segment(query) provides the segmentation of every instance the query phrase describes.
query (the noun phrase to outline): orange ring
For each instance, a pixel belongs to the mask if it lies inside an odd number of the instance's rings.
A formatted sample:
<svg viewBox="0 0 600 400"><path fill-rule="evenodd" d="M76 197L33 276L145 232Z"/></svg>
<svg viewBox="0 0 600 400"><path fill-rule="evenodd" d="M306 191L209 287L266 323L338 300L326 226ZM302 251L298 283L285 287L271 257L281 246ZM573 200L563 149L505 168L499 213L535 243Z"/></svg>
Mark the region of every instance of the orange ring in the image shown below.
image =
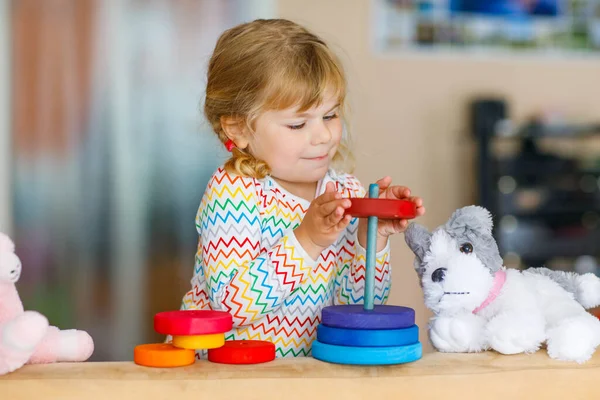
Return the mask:
<svg viewBox="0 0 600 400"><path fill-rule="evenodd" d="M156 344L149 344L139 345L134 348L134 362L139 365L150 367L179 367L194 364L195 360L195 351L191 349L181 349L166 343L160 343Z"/></svg>

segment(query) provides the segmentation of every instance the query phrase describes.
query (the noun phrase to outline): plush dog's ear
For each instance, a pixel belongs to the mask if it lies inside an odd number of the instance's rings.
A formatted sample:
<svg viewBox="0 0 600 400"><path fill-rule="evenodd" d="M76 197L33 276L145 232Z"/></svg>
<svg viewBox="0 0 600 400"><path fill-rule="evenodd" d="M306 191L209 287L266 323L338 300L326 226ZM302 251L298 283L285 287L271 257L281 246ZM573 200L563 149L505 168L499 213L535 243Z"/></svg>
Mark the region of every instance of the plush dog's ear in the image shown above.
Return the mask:
<svg viewBox="0 0 600 400"><path fill-rule="evenodd" d="M492 233L493 223L491 214L487 209L477 206L467 206L455 211L444 227L447 233L461 243L468 242L473 246L473 251L485 266L493 273L502 268L503 260L499 253L496 241Z"/></svg>
<svg viewBox="0 0 600 400"><path fill-rule="evenodd" d="M422 269L421 265L425 256L425 255L429 248L431 243L431 233L422 225L415 223L411 223L407 228L405 232L405 241L416 257L415 264L415 268L420 277L422 274Z"/></svg>
<svg viewBox="0 0 600 400"><path fill-rule="evenodd" d="M449 232L461 232L467 229L471 230L476 233L482 235L491 235L493 226L492 216L488 210L479 206L468 206L456 210L446 224L445 228Z"/></svg>

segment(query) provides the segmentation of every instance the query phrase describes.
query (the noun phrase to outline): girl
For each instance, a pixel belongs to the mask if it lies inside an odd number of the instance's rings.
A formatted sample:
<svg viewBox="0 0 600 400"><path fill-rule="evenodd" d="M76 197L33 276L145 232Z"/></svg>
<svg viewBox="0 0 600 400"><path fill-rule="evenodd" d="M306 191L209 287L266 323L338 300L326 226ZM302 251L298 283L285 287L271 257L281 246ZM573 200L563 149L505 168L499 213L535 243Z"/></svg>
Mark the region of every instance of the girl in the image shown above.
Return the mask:
<svg viewBox="0 0 600 400"><path fill-rule="evenodd" d="M343 132L342 121L346 90L345 77L340 63L323 41L299 25L286 20L258 20L229 29L219 38L208 68L208 78L204 111L215 132L231 153L231 157L210 179L196 217L199 241L191 290L184 296L182 309L210 309L228 311L233 315L234 327L226 339L246 339L267 340L276 344L277 357L309 355L323 307L334 304L362 304L365 275L366 220L352 219L343 212L350 204L349 197L365 197L365 189L355 177L342 171L351 158ZM405 230L408 221L381 221L378 226L375 304L385 303L390 291L389 236ZM426 212L419 197L411 198L409 188L391 185L391 178L379 179L381 198L410 198L417 203L419 216Z"/></svg>

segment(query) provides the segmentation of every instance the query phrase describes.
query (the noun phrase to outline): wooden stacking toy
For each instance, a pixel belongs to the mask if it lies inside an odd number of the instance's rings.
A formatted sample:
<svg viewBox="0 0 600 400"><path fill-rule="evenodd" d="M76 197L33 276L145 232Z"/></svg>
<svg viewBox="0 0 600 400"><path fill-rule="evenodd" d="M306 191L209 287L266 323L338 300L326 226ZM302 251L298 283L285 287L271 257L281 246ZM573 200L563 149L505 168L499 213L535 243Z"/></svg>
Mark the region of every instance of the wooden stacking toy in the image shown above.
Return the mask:
<svg viewBox="0 0 600 400"><path fill-rule="evenodd" d="M167 343L157 343L153 344L145 344L136 346L134 350L134 362L139 365L151 367L160 367L164 368L185 366L194 364L195 360L195 351L187 349L180 349Z"/></svg>
<svg viewBox="0 0 600 400"><path fill-rule="evenodd" d="M199 350L217 348L223 346L225 341L225 333L231 330L233 325L231 314L227 312L208 310L182 310L157 313L154 318L154 328L157 333L168 335L172 335L172 344L176 347L186 349Z"/></svg>
<svg viewBox="0 0 600 400"><path fill-rule="evenodd" d="M215 363L234 364L253 364L262 363L274 360L276 355L274 343L266 341L254 340L232 340L225 342L224 346L208 350L208 360Z"/></svg>
<svg viewBox="0 0 600 400"><path fill-rule="evenodd" d="M225 341L225 334L233 328L233 319L231 314L227 312L210 310L181 310L157 313L154 318L154 328L157 333L172 336L172 343L147 344L136 346L134 350L134 363L144 366L164 368L185 366L194 364L196 356L196 350L208 350L209 361L221 363L236 364L253 364L275 360L275 346L272 342L253 340L237 340Z"/></svg>
<svg viewBox="0 0 600 400"><path fill-rule="evenodd" d="M379 199L379 188L376 183L369 186L369 198L361 199L351 199L352 205L345 211L353 217L368 218L364 299L364 305L341 305L325 307L322 311L321 323L317 328L317 337L312 346L312 356L316 359L332 363L362 365L381 365L405 363L415 361L422 357L422 346L418 339L419 330L415 323L415 313L413 309L401 306L383 305L374 306L375 266L376 243L378 219L411 219L416 217L416 206L413 202L405 200Z"/></svg>

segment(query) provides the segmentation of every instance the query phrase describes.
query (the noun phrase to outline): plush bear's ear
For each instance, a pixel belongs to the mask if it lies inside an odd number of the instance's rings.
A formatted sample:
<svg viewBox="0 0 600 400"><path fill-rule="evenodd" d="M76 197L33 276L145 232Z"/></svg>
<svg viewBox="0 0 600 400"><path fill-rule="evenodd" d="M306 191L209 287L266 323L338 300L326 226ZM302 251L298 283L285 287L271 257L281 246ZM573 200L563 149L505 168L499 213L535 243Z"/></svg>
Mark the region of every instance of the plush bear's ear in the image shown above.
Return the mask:
<svg viewBox="0 0 600 400"><path fill-rule="evenodd" d="M15 251L15 247L13 241L6 234L0 233L0 252L9 252L14 253Z"/></svg>
<svg viewBox="0 0 600 400"><path fill-rule="evenodd" d="M488 210L479 206L468 206L456 210L446 224L445 228L450 233L454 232L458 233L468 229L480 235L491 235L493 226L492 216Z"/></svg>

